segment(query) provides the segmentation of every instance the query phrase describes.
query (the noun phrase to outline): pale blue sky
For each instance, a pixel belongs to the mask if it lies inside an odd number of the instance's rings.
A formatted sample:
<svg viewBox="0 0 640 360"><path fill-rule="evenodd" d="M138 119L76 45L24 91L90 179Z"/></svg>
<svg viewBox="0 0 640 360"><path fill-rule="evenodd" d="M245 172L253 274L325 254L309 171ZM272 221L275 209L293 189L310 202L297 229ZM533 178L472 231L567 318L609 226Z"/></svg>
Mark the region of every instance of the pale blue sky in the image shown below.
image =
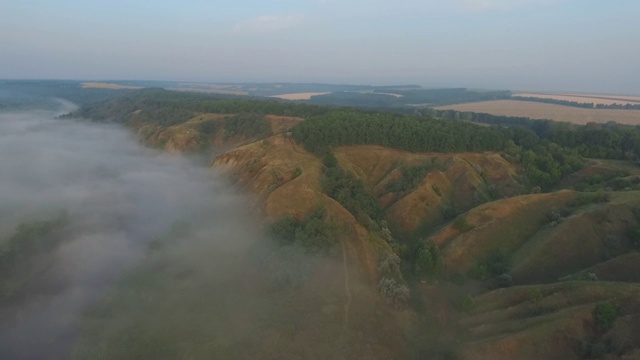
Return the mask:
<svg viewBox="0 0 640 360"><path fill-rule="evenodd" d="M105 0L0 0L0 78L122 79L252 82L271 82L275 81L374 84L412 83L427 86L459 86L493 88L624 93L640 93L640 0L400 0L237 0L233 1Z"/></svg>

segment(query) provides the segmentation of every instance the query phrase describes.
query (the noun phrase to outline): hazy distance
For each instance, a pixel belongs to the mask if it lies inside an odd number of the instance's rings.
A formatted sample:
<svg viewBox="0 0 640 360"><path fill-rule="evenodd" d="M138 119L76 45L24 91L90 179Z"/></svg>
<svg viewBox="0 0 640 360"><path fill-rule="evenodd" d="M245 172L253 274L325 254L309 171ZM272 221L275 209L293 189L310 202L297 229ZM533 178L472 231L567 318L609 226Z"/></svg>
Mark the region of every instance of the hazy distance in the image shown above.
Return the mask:
<svg viewBox="0 0 640 360"><path fill-rule="evenodd" d="M409 83L432 87L458 86L520 90L594 92L639 94L640 86L634 77L640 57L640 49L634 45L640 35L637 19L640 5L637 1L521 0L388 1L376 0L242 0L231 2L194 0L181 2L164 0L151 2L62 0L53 2L39 0L30 2L3 2L0 6L0 78L113 79L255 82L313 82L387 85Z"/></svg>

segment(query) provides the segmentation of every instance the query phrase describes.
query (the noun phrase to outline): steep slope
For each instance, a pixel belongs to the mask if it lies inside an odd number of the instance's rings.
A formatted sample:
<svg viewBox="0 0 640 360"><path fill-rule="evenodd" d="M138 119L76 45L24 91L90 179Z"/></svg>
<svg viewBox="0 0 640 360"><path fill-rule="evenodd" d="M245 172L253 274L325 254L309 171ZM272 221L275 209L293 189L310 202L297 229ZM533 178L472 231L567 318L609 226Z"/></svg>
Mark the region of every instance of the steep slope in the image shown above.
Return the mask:
<svg viewBox="0 0 640 360"><path fill-rule="evenodd" d="M141 110L134 113L131 117L131 122L141 141L149 146L158 147L170 152L195 153L207 149L228 149L255 141L260 137L241 133L231 134L225 127L229 118L237 114L202 113L184 122L175 125L165 126L149 120L146 114ZM285 132L303 119L298 117L267 115L263 117L271 129L270 133L278 133Z"/></svg>
<svg viewBox="0 0 640 360"><path fill-rule="evenodd" d="M518 169L497 153L456 153L450 154L428 153L415 153L377 146L350 146L335 149L335 153L342 167L351 171L362 180L380 200L391 227L401 235L412 235L431 230L444 222L449 218L485 202L518 194L524 191L523 186L517 181Z"/></svg>

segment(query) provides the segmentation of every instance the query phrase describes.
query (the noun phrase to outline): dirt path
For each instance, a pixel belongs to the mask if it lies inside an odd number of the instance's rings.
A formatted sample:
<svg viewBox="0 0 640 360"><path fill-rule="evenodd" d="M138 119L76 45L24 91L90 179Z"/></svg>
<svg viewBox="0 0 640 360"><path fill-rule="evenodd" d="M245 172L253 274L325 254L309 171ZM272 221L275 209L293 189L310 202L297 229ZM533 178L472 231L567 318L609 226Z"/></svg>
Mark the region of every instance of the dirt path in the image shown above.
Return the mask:
<svg viewBox="0 0 640 360"><path fill-rule="evenodd" d="M345 288L346 300L344 306L344 312L343 333L343 337L345 334L347 329L351 302L351 294L349 282L349 277L347 257L345 245L344 246L344 239L341 243L343 256L343 263L345 279Z"/></svg>
<svg viewBox="0 0 640 360"><path fill-rule="evenodd" d="M286 136L286 138L289 143L292 147L295 152L303 154L304 152L299 149L297 144L293 138L289 135L290 136Z"/></svg>

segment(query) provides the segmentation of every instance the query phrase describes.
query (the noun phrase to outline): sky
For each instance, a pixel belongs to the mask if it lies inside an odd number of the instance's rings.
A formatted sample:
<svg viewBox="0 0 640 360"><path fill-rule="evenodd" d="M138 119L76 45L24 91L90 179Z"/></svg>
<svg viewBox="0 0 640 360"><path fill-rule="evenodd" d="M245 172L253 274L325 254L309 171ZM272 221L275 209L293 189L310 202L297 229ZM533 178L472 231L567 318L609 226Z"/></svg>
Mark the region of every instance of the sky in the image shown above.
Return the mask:
<svg viewBox="0 0 640 360"><path fill-rule="evenodd" d="M216 0L107 0L0 0L0 78L40 78L94 80L165 80L219 82L309 82L383 85L416 84L429 87L462 86L474 88L550 91L599 92L640 95L640 45L640 1L630 0L259 0L220 1Z"/></svg>

